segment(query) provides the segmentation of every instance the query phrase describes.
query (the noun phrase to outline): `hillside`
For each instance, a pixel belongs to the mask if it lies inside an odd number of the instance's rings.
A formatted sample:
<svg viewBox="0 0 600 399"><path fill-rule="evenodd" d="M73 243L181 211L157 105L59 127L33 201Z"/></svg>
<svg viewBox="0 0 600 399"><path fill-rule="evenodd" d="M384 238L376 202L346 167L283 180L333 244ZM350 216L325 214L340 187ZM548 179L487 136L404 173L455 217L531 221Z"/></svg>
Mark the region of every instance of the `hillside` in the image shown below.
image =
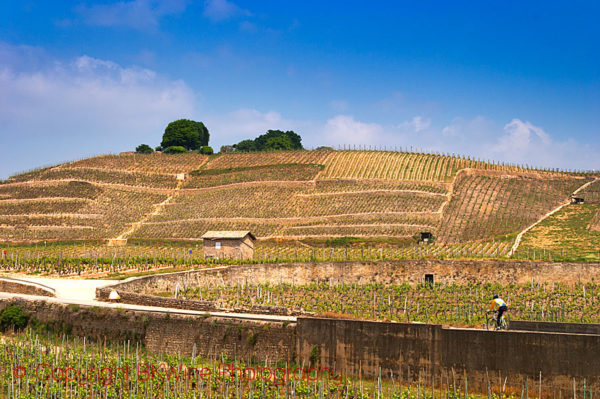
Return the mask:
<svg viewBox="0 0 600 399"><path fill-rule="evenodd" d="M560 205L566 203L575 190L593 180L592 176L530 170L450 156L387 151L297 151L288 152L200 155L127 154L100 156L14 176L0 184L0 242L78 241L103 242L113 239L176 241L195 241L207 230L251 230L262 240L323 240L346 237L365 239L394 239L398 242L414 243L414 236L422 232L432 232L438 245L497 240L505 241ZM596 195L598 183L587 186L589 199ZM597 228L597 214L587 233ZM185 180L177 180L177 174L185 174Z"/></svg>

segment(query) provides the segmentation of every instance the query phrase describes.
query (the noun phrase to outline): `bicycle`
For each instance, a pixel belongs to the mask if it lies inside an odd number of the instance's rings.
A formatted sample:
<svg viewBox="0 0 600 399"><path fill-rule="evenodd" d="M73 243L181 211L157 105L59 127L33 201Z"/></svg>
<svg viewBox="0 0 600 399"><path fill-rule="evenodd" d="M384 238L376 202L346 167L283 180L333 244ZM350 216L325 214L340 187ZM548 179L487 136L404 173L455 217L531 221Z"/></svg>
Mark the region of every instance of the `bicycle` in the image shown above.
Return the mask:
<svg viewBox="0 0 600 399"><path fill-rule="evenodd" d="M485 326L487 330L509 330L509 320L504 313L502 317L500 322L500 326L498 328L497 319L497 311L488 311L487 314Z"/></svg>

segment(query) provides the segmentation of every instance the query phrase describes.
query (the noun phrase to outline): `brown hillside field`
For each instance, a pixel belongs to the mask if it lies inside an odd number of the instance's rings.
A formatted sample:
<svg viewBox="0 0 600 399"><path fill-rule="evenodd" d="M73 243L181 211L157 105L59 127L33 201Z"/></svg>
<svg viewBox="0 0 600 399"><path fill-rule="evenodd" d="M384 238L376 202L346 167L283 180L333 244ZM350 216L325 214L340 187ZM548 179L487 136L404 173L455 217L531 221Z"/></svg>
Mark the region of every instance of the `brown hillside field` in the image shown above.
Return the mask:
<svg viewBox="0 0 600 399"><path fill-rule="evenodd" d="M424 232L433 233L436 243L482 242L481 248L498 248L484 243L499 237L518 233L545 214L565 202L576 189L593 178L587 176L533 170L445 155L383 151L285 151L264 153L232 153L209 156L194 154L167 155L156 153L146 155L129 153L99 156L18 175L0 183L0 242L83 241L106 241L120 237L142 240L198 240L207 230L251 230L261 239L303 240L351 237L410 240ZM582 192L592 199L600 185L595 183ZM596 217L590 228L599 225ZM454 254L462 253L457 246Z"/></svg>

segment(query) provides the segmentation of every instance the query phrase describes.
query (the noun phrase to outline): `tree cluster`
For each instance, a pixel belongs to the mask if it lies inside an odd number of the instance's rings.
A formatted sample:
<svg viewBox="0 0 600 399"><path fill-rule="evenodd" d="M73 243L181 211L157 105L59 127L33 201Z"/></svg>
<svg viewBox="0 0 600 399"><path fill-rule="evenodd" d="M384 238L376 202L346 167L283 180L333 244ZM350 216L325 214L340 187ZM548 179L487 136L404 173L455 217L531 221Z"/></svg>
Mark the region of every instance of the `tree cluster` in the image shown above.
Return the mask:
<svg viewBox="0 0 600 399"><path fill-rule="evenodd" d="M203 146L207 146L209 141L209 131L202 122L198 122L186 119L180 119L173 122L169 123L165 130L161 144L162 149L174 146L180 146L189 151L198 150Z"/></svg>
<svg viewBox="0 0 600 399"><path fill-rule="evenodd" d="M303 149L301 142L301 137L293 131L269 130L264 134L259 136L253 140L249 139L240 141L240 142L232 146L236 151L245 152L276 150L299 150Z"/></svg>
<svg viewBox="0 0 600 399"><path fill-rule="evenodd" d="M179 119L168 124L163 135L161 145L155 148L156 151L161 151L167 154L175 154L184 153L190 151L197 151L202 154L209 155L213 154L213 149L208 145L209 139L209 132L205 125L201 122L185 119ZM243 140L236 144L232 145L226 145L221 147L221 153L234 152L246 152L282 150L302 150L301 137L293 131L270 130L254 139ZM136 152L142 154L149 154L154 151L148 144L142 144L136 147Z"/></svg>
<svg viewBox="0 0 600 399"><path fill-rule="evenodd" d="M161 145L156 147L156 151L162 151L168 154L173 154L184 153L190 151L197 151L203 154L213 154L213 149L208 146L209 138L209 132L205 125L201 122L185 119L179 119L168 124L163 135ZM142 144L136 147L136 152L142 154L148 154L154 151L148 144Z"/></svg>

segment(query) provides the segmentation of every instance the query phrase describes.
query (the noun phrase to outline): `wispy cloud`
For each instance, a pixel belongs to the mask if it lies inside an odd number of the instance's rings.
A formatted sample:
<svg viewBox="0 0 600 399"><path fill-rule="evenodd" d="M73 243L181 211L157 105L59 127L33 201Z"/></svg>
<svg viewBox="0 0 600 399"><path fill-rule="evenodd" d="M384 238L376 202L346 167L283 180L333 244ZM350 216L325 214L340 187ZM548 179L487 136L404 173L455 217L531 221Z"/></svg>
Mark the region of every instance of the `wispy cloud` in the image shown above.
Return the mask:
<svg viewBox="0 0 600 399"><path fill-rule="evenodd" d="M225 0L206 0L205 7L203 15L208 18L213 22L217 22L236 17L243 16L250 16L253 14L249 11L241 8L229 1Z"/></svg>
<svg viewBox="0 0 600 399"><path fill-rule="evenodd" d="M600 169L600 159L597 155L600 148L596 148L598 143L586 145L571 139L564 141L556 140L542 128L531 123L515 118L504 126L503 132L489 148L490 156L522 164L539 165L546 167L555 167L585 169Z"/></svg>
<svg viewBox="0 0 600 399"><path fill-rule="evenodd" d="M431 121L429 118L425 118L421 116L414 116L411 121L404 122L398 126L401 129L408 129L412 130L416 133L422 131L426 129L431 125Z"/></svg>
<svg viewBox="0 0 600 399"><path fill-rule="evenodd" d="M348 115L338 115L328 120L323 129L323 134L322 138L325 142L324 144L332 145L336 146L345 144L354 145L360 145L383 142L383 136L385 132L381 125L374 123L366 123L358 121L352 116Z"/></svg>
<svg viewBox="0 0 600 399"><path fill-rule="evenodd" d="M83 56L64 62L46 56L40 50L36 61L35 50L2 45L0 55L0 88L0 146L5 149L15 145L28 151L7 152L0 161L0 177L5 177L10 173L48 163L97 153L130 150L140 143L158 144L167 122L182 117L189 117L197 112L197 96L184 82L167 79L149 69L122 66L112 61ZM37 67L26 70L19 68L24 59L34 59Z"/></svg>
<svg viewBox="0 0 600 399"><path fill-rule="evenodd" d="M158 27L160 18L169 15L175 15L184 11L187 4L187 0L135 0L131 1L124 1L112 4L96 4L89 7L83 6L78 7L77 11L81 16L86 24L97 26L118 27L125 27L140 30L154 29Z"/></svg>

